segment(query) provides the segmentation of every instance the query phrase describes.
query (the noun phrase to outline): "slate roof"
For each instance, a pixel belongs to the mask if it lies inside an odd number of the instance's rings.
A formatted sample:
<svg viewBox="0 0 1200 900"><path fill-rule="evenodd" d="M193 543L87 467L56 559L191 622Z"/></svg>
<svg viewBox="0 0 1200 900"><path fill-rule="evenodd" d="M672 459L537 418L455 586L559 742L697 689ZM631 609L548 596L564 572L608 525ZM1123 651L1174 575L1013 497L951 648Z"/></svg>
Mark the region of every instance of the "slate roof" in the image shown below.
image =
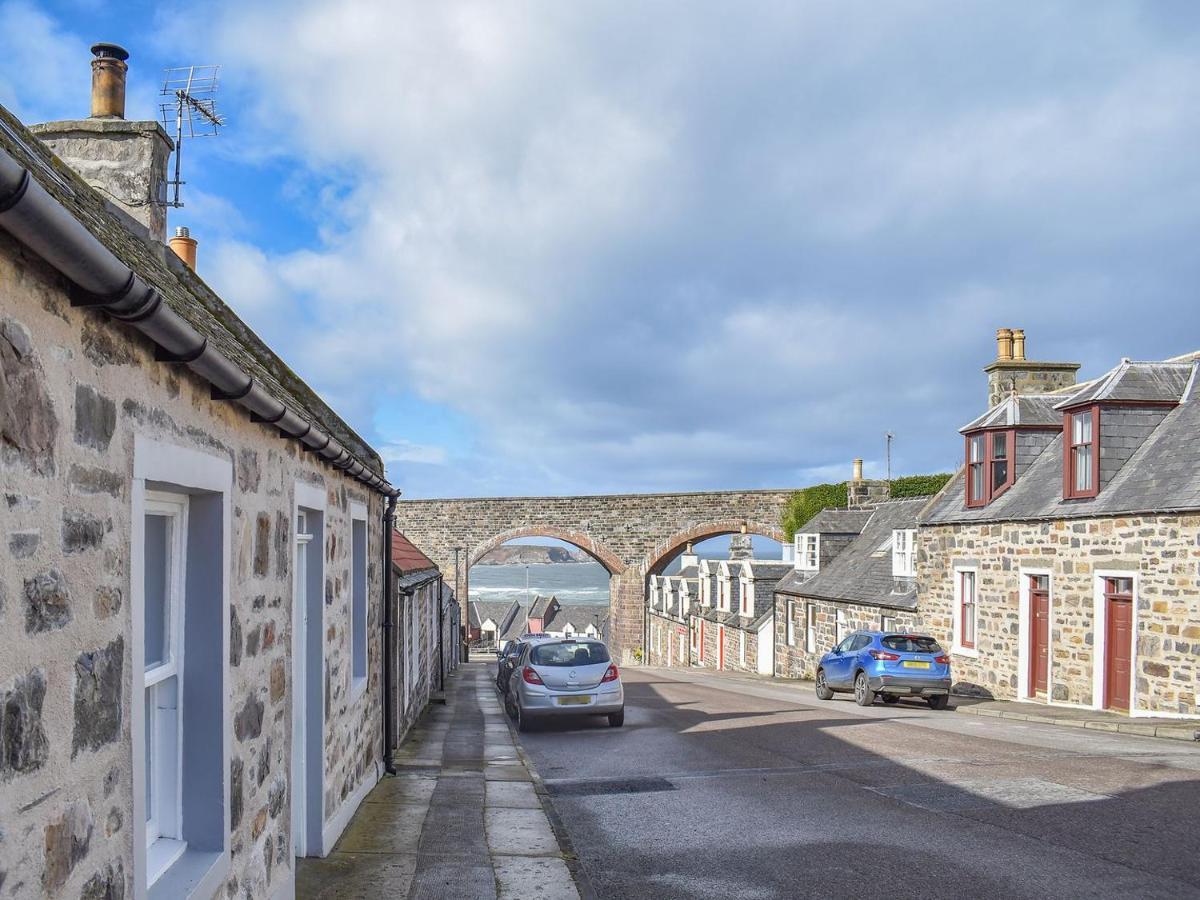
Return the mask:
<svg viewBox="0 0 1200 900"><path fill-rule="evenodd" d="M1061 393L1036 395L1012 395L994 406L981 416L958 430L962 433L988 428L996 428L1020 426L1031 427L1062 427L1062 414L1056 411L1055 406L1062 397Z"/></svg>
<svg viewBox="0 0 1200 900"><path fill-rule="evenodd" d="M418 548L401 532L393 530L392 535L392 567L402 575L430 569L437 569L437 565Z"/></svg>
<svg viewBox="0 0 1200 900"><path fill-rule="evenodd" d="M916 588L913 579L896 579L892 574L892 559L890 543L893 530L916 528L918 514L930 500L926 497L881 502L870 513L870 518L860 534L822 570L805 580L805 573L792 571L776 588L777 592L792 595L902 609L916 609Z"/></svg>
<svg viewBox="0 0 1200 900"><path fill-rule="evenodd" d="M103 245L159 293L167 305L220 352L263 385L273 396L332 435L354 458L377 476L384 477L384 467L380 456L305 383L194 271L190 269L165 245L150 241L127 228L121 217L108 207L101 194L58 158L1 104L0 109L0 146ZM111 328L123 327L113 319Z"/></svg>
<svg viewBox="0 0 1200 900"><path fill-rule="evenodd" d="M1146 402L1179 402L1191 378L1193 366L1190 362L1134 362L1125 360L1104 376L1089 383L1059 402L1055 408L1060 410L1088 402L1105 401Z"/></svg>
<svg viewBox="0 0 1200 900"><path fill-rule="evenodd" d="M671 577L685 579L693 581L699 577L699 564L681 568L680 571Z"/></svg>
<svg viewBox="0 0 1200 900"><path fill-rule="evenodd" d="M833 509L821 510L799 529L797 533L808 534L820 533L829 534L859 534L871 517L872 509Z"/></svg>
<svg viewBox="0 0 1200 900"><path fill-rule="evenodd" d="M469 602L469 622L472 628L478 628L486 621L490 619L497 624L498 628L503 628L508 620L508 616L515 610L519 610L521 605L516 601L473 601Z"/></svg>
<svg viewBox="0 0 1200 900"><path fill-rule="evenodd" d="M1127 514L1200 510L1200 454L1196 447L1196 437L1200 432L1200 378L1193 376L1197 363L1185 363L1188 373L1186 392L1179 405L1171 409L1094 498L1063 500L1063 435L1057 434L1010 488L984 508L965 508L965 475L961 468L920 518L923 525L963 523L1066 519ZM1151 380L1137 379L1123 384L1127 375L1109 378L1125 367L1124 363L1107 376L1090 383L1084 394L1089 398L1126 399L1136 385L1146 399L1161 395L1164 389L1178 383L1181 373L1179 364L1169 365ZM1103 452L1105 430L1103 416L1099 433Z"/></svg>
<svg viewBox="0 0 1200 900"><path fill-rule="evenodd" d="M610 609L608 604L564 604L559 607L552 620L554 630L561 630L562 626L568 622L578 631L583 631L589 625L594 625L602 630L610 615Z"/></svg>
<svg viewBox="0 0 1200 900"><path fill-rule="evenodd" d="M558 603L557 599L554 595L549 596L537 595L530 604L527 617L544 617L552 603Z"/></svg>

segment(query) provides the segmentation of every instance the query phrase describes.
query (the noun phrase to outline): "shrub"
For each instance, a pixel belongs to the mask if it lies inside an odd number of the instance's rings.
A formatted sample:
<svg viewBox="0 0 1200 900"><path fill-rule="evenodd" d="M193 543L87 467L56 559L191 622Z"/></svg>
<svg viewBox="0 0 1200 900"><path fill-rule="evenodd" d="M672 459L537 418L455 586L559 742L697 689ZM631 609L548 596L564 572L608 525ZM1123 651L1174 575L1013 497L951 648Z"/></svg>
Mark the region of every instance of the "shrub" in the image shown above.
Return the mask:
<svg viewBox="0 0 1200 900"><path fill-rule="evenodd" d="M890 496L895 499L925 496L931 496L941 490L949 480L953 477L951 473L940 473L936 474L907 476L892 480L890 487Z"/></svg>
<svg viewBox="0 0 1200 900"><path fill-rule="evenodd" d="M790 497L784 512L782 525L789 541L813 516L825 508L846 508L848 500L846 483L836 484L819 484L800 489Z"/></svg>

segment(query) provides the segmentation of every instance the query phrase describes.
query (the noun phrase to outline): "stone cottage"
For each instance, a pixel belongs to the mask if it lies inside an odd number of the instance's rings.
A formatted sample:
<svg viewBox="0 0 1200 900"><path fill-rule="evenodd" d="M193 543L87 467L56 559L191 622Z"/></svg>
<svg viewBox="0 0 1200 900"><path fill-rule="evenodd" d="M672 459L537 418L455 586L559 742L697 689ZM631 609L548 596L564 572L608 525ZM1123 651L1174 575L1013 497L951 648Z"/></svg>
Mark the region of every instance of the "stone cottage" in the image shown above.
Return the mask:
<svg viewBox="0 0 1200 900"><path fill-rule="evenodd" d="M689 631L692 605L698 601L700 562L690 542L679 559L679 571L672 575L651 575L650 580L650 597L647 610L647 634L648 664L653 665L675 667L687 667L691 664Z"/></svg>
<svg viewBox="0 0 1200 900"><path fill-rule="evenodd" d="M917 515L930 499L926 498L882 501L866 509L827 509L814 516L795 537L794 568L775 588L775 673L778 677L814 679L820 658L854 630L912 629L919 626L915 572Z"/></svg>
<svg viewBox="0 0 1200 900"><path fill-rule="evenodd" d="M1200 456L1193 445L1200 431L1199 352L1153 363L1123 360L1098 378L1074 385L1075 364L1028 362L1005 328L998 336L998 361L988 367L990 409L964 428L964 466L921 518L917 573L926 628L951 648L956 690L989 696L1156 716L1196 716L1200 672ZM997 371L1006 381L997 390Z"/></svg>
<svg viewBox="0 0 1200 900"><path fill-rule="evenodd" d="M395 497L378 455L264 344L176 253L164 246L165 209L157 208L169 141L155 123L123 120L124 50L97 44L94 68L100 101L92 119L39 130L64 159L0 107L0 558L0 884L6 897L291 897L295 855L325 854L384 767L383 607L387 526Z"/></svg>

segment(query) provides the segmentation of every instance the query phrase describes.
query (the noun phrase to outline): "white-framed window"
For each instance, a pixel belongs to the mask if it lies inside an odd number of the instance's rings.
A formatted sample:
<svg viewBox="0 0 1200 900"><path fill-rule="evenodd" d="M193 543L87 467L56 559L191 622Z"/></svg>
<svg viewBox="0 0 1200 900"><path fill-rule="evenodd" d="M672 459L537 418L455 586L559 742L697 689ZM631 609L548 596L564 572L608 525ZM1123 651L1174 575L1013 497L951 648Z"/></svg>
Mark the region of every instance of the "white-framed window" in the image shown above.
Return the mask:
<svg viewBox="0 0 1200 900"><path fill-rule="evenodd" d="M697 652L699 647L699 629L698 622L693 621L689 629L690 641L690 647L693 652Z"/></svg>
<svg viewBox="0 0 1200 900"><path fill-rule="evenodd" d="M794 540L794 566L797 571L819 571L820 535L815 533L796 534Z"/></svg>
<svg viewBox="0 0 1200 900"><path fill-rule="evenodd" d="M740 608L740 614L745 617L749 617L753 615L754 603L754 583L752 579L748 579L742 578L741 583Z"/></svg>
<svg viewBox="0 0 1200 900"><path fill-rule="evenodd" d="M367 510L365 505L356 503L351 506L351 578L350 625L352 658L351 673L351 700L355 699L366 688L368 669L367 625Z"/></svg>
<svg viewBox="0 0 1200 900"><path fill-rule="evenodd" d="M712 576L706 571L701 573L700 584L700 604L707 607L711 605L712 600L711 596L712 584Z"/></svg>
<svg viewBox="0 0 1200 900"><path fill-rule="evenodd" d="M796 641L795 626L795 601L789 599L786 604L786 643L790 646L795 646Z"/></svg>
<svg viewBox="0 0 1200 900"><path fill-rule="evenodd" d="M152 884L186 849L182 826L182 709L184 665L183 637L187 534L187 495L146 491L144 506L143 558L143 639L144 645L143 694L145 730L145 797L147 864L147 884Z"/></svg>
<svg viewBox="0 0 1200 900"><path fill-rule="evenodd" d="M657 609L659 605L659 599L661 591L659 576L652 576L651 579L650 606L651 610Z"/></svg>
<svg viewBox="0 0 1200 900"><path fill-rule="evenodd" d="M739 663L744 666L746 662L746 632L739 629Z"/></svg>
<svg viewBox="0 0 1200 900"><path fill-rule="evenodd" d="M978 614L978 568L962 566L954 568L954 596L953 651L968 656L978 656L977 642Z"/></svg>
<svg viewBox="0 0 1200 900"><path fill-rule="evenodd" d="M730 611L731 595L731 580L729 576L725 575L718 575L718 610L725 612Z"/></svg>
<svg viewBox="0 0 1200 900"><path fill-rule="evenodd" d="M848 630L846 611L840 608L836 610L835 619L835 643L840 644L847 634Z"/></svg>
<svg viewBox="0 0 1200 900"><path fill-rule="evenodd" d="M816 639L817 635L816 616L816 606L812 601L806 604L805 616L806 614L805 631L805 646L806 652L811 653L816 652Z"/></svg>
<svg viewBox="0 0 1200 900"><path fill-rule="evenodd" d="M893 615L881 615L881 630L885 632L890 632L895 631L896 627L895 618Z"/></svg>
<svg viewBox="0 0 1200 900"><path fill-rule="evenodd" d="M892 550L892 561L893 577L915 577L916 529L898 529L893 531Z"/></svg>

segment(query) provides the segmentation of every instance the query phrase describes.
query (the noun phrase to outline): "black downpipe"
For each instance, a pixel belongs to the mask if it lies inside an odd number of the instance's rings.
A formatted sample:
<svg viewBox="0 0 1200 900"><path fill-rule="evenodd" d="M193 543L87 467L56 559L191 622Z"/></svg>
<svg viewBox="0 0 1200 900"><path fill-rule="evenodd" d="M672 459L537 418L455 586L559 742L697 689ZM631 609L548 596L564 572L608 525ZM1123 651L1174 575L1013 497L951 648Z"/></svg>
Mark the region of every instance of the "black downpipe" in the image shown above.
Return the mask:
<svg viewBox="0 0 1200 900"><path fill-rule="evenodd" d="M439 576L437 583L438 621L438 647L439 669L439 691L443 693L445 689L444 680L445 675L444 644L444 624L443 577Z"/></svg>
<svg viewBox="0 0 1200 900"><path fill-rule="evenodd" d="M398 774L393 762L393 718L394 698L393 665L394 646L392 537L397 496L389 496L383 519L384 594L383 601L383 682L384 762L385 771L390 775Z"/></svg>

